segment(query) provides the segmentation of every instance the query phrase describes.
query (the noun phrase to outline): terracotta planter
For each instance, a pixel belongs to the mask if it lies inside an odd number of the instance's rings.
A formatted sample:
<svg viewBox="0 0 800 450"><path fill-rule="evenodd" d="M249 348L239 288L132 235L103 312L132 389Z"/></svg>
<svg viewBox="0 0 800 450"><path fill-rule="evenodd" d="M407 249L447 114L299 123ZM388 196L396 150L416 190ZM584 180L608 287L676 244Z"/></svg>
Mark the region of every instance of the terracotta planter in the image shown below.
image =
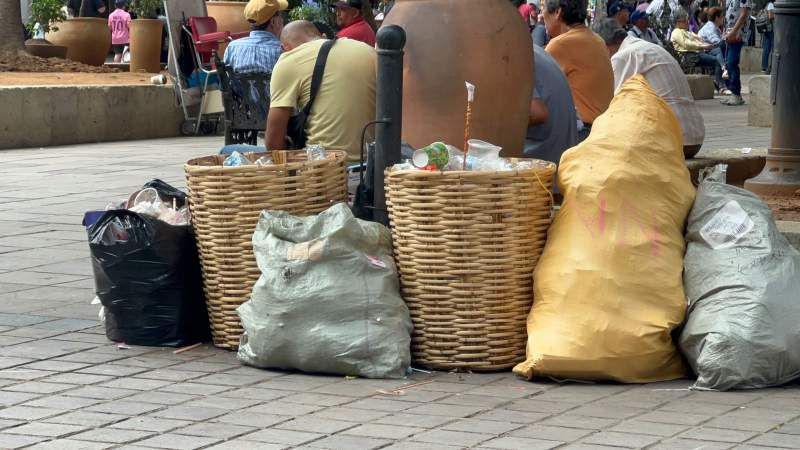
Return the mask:
<svg viewBox="0 0 800 450"><path fill-rule="evenodd" d="M418 148L436 141L444 141L459 148L464 147L464 127L466 103L465 79L477 87L471 115L471 137L502 146L502 156L521 156L526 133L533 80L533 54L531 37L517 10L506 0L397 0L383 22L384 26L395 24L404 27L406 34L403 105L403 140Z"/></svg>
<svg viewBox="0 0 800 450"><path fill-rule="evenodd" d="M74 18L66 21L57 23L58 31L48 33L48 40L53 44L67 47L67 59L95 66L100 66L104 64L111 46L111 33L106 20L101 18Z"/></svg>
<svg viewBox="0 0 800 450"><path fill-rule="evenodd" d="M131 54L130 69L131 72L139 72L156 73L160 72L160 62L163 24L160 20L154 19L138 19L131 22L130 31L130 50Z"/></svg>
<svg viewBox="0 0 800 450"><path fill-rule="evenodd" d="M66 58L68 48L64 46L54 45L47 40L39 39L30 39L25 42L26 50L30 55L46 58L56 57L57 58Z"/></svg>
<svg viewBox="0 0 800 450"><path fill-rule="evenodd" d="M250 31L250 25L244 17L244 9L247 3L243 2L217 1L210 1L206 3L208 16L213 17L217 23L218 31L228 31L232 33L245 32Z"/></svg>

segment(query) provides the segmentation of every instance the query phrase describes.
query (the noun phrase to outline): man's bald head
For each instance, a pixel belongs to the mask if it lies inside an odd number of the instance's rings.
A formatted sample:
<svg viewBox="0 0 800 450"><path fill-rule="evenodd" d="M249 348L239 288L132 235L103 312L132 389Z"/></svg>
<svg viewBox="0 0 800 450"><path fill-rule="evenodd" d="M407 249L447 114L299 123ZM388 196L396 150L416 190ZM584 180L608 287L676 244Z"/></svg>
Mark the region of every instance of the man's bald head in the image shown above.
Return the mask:
<svg viewBox="0 0 800 450"><path fill-rule="evenodd" d="M284 51L290 51L303 44L323 37L315 25L309 21L303 20L298 20L290 23L285 26L281 34L281 40Z"/></svg>

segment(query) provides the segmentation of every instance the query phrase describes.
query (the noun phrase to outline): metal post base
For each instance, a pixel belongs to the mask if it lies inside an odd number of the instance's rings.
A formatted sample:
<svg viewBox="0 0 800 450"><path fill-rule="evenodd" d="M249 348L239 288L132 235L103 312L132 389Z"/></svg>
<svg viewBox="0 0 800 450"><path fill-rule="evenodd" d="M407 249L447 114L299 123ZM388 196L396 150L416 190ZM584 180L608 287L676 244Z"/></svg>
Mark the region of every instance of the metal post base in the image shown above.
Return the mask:
<svg viewBox="0 0 800 450"><path fill-rule="evenodd" d="M787 149L780 149L770 148L766 160L766 164L763 170L757 177L747 180L744 185L745 189L760 195L787 196L800 195L800 154L797 150Z"/></svg>

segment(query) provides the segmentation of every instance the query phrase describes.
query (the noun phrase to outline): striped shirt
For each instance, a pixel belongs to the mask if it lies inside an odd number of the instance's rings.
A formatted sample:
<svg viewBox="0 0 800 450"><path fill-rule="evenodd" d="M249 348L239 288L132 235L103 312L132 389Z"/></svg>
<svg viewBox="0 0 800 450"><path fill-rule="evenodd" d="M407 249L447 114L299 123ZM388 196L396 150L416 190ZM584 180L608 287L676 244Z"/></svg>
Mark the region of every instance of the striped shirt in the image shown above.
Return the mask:
<svg viewBox="0 0 800 450"><path fill-rule="evenodd" d="M622 42L618 52L611 59L615 82L615 92L619 91L625 81L638 74L642 74L653 89L672 109L676 115L681 126L685 146L702 144L705 136L704 120L696 106L686 77L676 60L665 50L661 47L630 36Z"/></svg>
<svg viewBox="0 0 800 450"><path fill-rule="evenodd" d="M271 73L281 53L281 45L279 39L269 32L260 30L258 31L252 31L248 37L235 40L230 43L225 51L224 58L224 63L238 73Z"/></svg>

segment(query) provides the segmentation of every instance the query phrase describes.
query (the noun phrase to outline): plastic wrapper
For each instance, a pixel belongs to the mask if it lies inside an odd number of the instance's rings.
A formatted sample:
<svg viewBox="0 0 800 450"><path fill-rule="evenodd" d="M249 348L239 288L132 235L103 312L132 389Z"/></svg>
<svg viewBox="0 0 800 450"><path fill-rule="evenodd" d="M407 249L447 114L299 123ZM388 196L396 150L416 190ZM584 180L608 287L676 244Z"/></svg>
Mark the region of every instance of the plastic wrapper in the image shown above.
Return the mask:
<svg viewBox="0 0 800 450"><path fill-rule="evenodd" d="M528 378L542 376L568 379L609 380L636 383L659 381L683 377L686 371L672 339L672 332L684 321L686 308L682 277L684 248L684 225L695 195L683 154L681 128L672 110L649 86L642 76L636 76L626 82L605 113L599 116L586 140L563 155L558 173L558 181L564 196L563 204L548 232L547 242L534 274L534 303L528 319L527 360L514 368L514 372ZM630 123L638 123L635 139L630 136Z"/></svg>
<svg viewBox="0 0 800 450"><path fill-rule="evenodd" d="M268 165L272 165L274 160L270 157L264 156L262 157L261 157L255 161L255 165L262 166Z"/></svg>
<svg viewBox="0 0 800 450"><path fill-rule="evenodd" d="M209 332L201 275L194 237L190 226L173 226L154 218L127 210L112 210L105 213L88 231L97 296L104 307L106 331L109 340L135 345L158 346L182 346L208 340Z"/></svg>
<svg viewBox="0 0 800 450"><path fill-rule="evenodd" d="M700 183L696 201L689 217L687 232L687 250L684 261L684 284L689 303L688 319L680 334L679 347L697 376L694 388L719 390L769 387L785 384L800 377L800 260L800 254L778 230L769 207L753 193L723 183L719 165L713 175Z"/></svg>
<svg viewBox="0 0 800 450"><path fill-rule="evenodd" d="M320 145L310 145L306 147L307 158L309 161L322 160L327 159L327 154L324 148Z"/></svg>
<svg viewBox="0 0 800 450"><path fill-rule="evenodd" d="M387 228L377 223L356 219L346 204L340 202L319 215L308 217L296 217L284 212L263 211L253 238L254 251L262 276L254 287L251 300L237 308L244 330L238 353L240 362L262 368L298 369L303 371L372 378L403 378L410 363L410 337L412 326L408 310L399 292L398 274L392 257L391 236Z"/></svg>
<svg viewBox="0 0 800 450"><path fill-rule="evenodd" d="M223 166L230 167L235 167L245 165L251 165L252 163L249 159L238 151L233 151L223 162Z"/></svg>

